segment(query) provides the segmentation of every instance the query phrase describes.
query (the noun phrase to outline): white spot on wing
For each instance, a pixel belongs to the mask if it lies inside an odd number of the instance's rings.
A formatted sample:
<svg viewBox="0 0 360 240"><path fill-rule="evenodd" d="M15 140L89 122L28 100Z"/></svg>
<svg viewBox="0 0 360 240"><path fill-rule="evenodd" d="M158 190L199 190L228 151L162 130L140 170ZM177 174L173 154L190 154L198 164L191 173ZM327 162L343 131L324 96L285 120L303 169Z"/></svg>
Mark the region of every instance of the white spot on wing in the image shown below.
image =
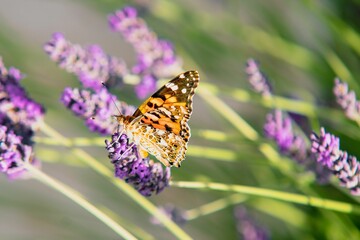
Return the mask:
<svg viewBox="0 0 360 240"><path fill-rule="evenodd" d="M188 89L184 88L180 91L184 94L188 91L186 90Z"/></svg>
<svg viewBox="0 0 360 240"><path fill-rule="evenodd" d="M169 88L173 91L176 91L178 89L178 85L177 85L173 83L169 82L170 83L165 84L165 87Z"/></svg>
<svg viewBox="0 0 360 240"><path fill-rule="evenodd" d="M159 130L158 129L157 134L161 136L166 133L165 132L164 130Z"/></svg>
<svg viewBox="0 0 360 240"><path fill-rule="evenodd" d="M160 143L162 146L166 146L164 147L168 146L168 145L164 139L162 137Z"/></svg>
<svg viewBox="0 0 360 240"><path fill-rule="evenodd" d="M182 74L178 77L181 78L185 78L185 76L186 75Z"/></svg>

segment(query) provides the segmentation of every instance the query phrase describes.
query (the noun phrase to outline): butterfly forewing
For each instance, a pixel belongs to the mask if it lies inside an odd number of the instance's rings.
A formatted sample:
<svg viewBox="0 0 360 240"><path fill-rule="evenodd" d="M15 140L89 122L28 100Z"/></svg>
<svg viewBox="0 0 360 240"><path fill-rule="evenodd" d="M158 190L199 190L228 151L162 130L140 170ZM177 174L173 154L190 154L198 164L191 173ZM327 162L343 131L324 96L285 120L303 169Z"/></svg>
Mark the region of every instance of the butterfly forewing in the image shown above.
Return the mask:
<svg viewBox="0 0 360 240"><path fill-rule="evenodd" d="M197 87L200 79L197 71L188 71L181 74L176 77L163 86L143 103L135 112L132 117L136 117L165 105L165 106L178 105L183 105L189 109L190 115L192 111L192 96L193 98L195 88Z"/></svg>

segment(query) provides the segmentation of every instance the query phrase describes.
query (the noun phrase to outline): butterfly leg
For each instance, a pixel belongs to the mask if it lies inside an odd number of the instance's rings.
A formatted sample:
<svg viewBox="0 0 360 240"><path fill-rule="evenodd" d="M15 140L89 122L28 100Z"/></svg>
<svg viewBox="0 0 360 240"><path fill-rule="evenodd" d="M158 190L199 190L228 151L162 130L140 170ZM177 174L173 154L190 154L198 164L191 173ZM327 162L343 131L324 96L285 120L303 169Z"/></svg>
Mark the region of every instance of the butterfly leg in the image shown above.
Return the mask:
<svg viewBox="0 0 360 240"><path fill-rule="evenodd" d="M135 144L136 143L131 143L130 147L129 145L128 147L121 155L118 159L119 160L121 160L125 154L126 154L132 149Z"/></svg>

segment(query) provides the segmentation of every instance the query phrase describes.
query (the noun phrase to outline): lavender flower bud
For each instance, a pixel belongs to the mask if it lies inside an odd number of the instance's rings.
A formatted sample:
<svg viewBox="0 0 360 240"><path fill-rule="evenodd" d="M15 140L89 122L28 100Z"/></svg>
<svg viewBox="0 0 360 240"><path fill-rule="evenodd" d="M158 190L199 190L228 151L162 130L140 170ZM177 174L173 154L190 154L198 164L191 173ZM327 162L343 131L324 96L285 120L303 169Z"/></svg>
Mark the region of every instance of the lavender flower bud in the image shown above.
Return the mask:
<svg viewBox="0 0 360 240"><path fill-rule="evenodd" d="M316 156L318 161L324 165L333 172L336 177L341 181L341 185L349 189L353 195L360 196L360 164L355 156L347 155L349 154L345 151L340 150L340 139L330 133L326 133L324 128L321 128L319 136L314 133L311 135L312 145L312 151Z"/></svg>
<svg viewBox="0 0 360 240"><path fill-rule="evenodd" d="M145 196L150 196L155 193L160 193L163 189L169 185L170 177L170 168L163 169L161 163L155 163L148 158L141 158L138 152L137 145L129 143L128 137L124 134L120 135L120 132L115 132L112 136L111 142L106 139L106 148L109 153L109 157L115 168L115 176L126 181L126 182L130 184L140 193Z"/></svg>
<svg viewBox="0 0 360 240"><path fill-rule="evenodd" d="M272 94L272 88L266 76L261 72L259 68L259 64L254 60L253 59L249 59L246 63L246 72L248 76L248 80L252 87L253 87L254 91L259 93L263 96L271 96Z"/></svg>
<svg viewBox="0 0 360 240"><path fill-rule="evenodd" d="M280 152L284 155L289 157L293 159L303 166L308 170L315 173L318 183L323 184L329 182L330 172L326 168L321 165L315 163L308 147L305 140L302 136L297 135L293 132L292 123L290 117L283 117L282 111L276 110L274 114L268 114L266 124L265 122L264 128L265 136L270 139L274 140L278 147Z"/></svg>
<svg viewBox="0 0 360 240"><path fill-rule="evenodd" d="M43 107L28 97L24 89L20 86L20 82L23 76L19 70L14 68L9 68L9 70L6 69L0 57L0 112L6 113L7 117L15 124L21 124L33 130L36 130L43 119L43 116L45 111Z"/></svg>
<svg viewBox="0 0 360 240"><path fill-rule="evenodd" d="M44 45L45 52L49 55L50 59L56 62L59 66L67 71L76 75L85 88L90 88L96 91L100 91L103 87L102 83L105 83L109 87L122 84L122 80L125 75L127 75L127 68L124 61L106 54L99 45L92 45L86 48L84 48L79 45L73 44L65 39L65 37L60 33L54 33L51 40Z"/></svg>
<svg viewBox="0 0 360 240"><path fill-rule="evenodd" d="M359 121L360 119L360 102L356 99L356 95L354 91L349 91L348 85L340 80L341 79L337 78L335 80L335 85L333 91L337 102L345 112L346 116L350 119L357 121Z"/></svg>
<svg viewBox="0 0 360 240"><path fill-rule="evenodd" d="M110 27L115 31L120 32L124 38L126 40L134 47L137 57L137 64L132 69L132 73L139 75L142 80L135 90L139 98L143 98L153 92L154 81L163 78L172 77L182 70L182 62L175 54L173 46L170 42L163 40L159 40L156 34L150 30L143 19L137 17L136 9L131 7L126 7L121 10L119 10L109 16L108 19ZM152 81L149 88L150 76Z"/></svg>
<svg viewBox="0 0 360 240"><path fill-rule="evenodd" d="M112 133L117 130L118 125L117 120L113 117L115 113L116 114L131 115L135 110L135 108L117 100L116 96L109 93L106 88L102 88L99 92L95 93L85 90L66 88L63 93L60 101L76 115L81 118L85 120L85 124L91 131L99 133L103 135L107 135ZM118 114L118 107L121 112Z"/></svg>

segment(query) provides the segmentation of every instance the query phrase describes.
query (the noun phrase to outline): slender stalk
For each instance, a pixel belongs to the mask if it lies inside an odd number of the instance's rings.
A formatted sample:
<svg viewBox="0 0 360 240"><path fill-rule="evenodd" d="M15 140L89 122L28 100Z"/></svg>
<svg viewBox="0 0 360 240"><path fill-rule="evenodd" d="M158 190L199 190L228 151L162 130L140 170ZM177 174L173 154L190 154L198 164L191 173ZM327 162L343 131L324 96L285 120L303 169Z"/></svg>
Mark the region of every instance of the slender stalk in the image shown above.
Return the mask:
<svg viewBox="0 0 360 240"><path fill-rule="evenodd" d="M236 152L229 150L221 148L216 148L191 145L188 150L187 155L197 157L204 157L210 159L221 161L232 162L237 160ZM94 146L104 146L103 140L101 144L95 139L93 140L89 138L87 142L85 139L81 139L75 138L77 139L69 139L73 147ZM64 143L58 140L47 137L45 138L41 137L37 137L36 140L37 143L41 143L49 145L60 145L69 146L69 143Z"/></svg>
<svg viewBox="0 0 360 240"><path fill-rule="evenodd" d="M215 109L225 118L240 132L248 139L252 141L254 141L258 140L259 136L257 132L243 119L236 113L226 104L205 87L201 87L203 88L199 88L198 92L205 102L206 102Z"/></svg>
<svg viewBox="0 0 360 240"><path fill-rule="evenodd" d="M109 169L83 150L78 148L71 148L74 155L78 157L83 162L101 175L105 177L113 184L142 207L145 210L150 214L159 220L163 225L170 232L179 239L193 239L186 233L176 224L163 213L157 209L154 205L125 182L121 180L114 178L114 174ZM58 140L63 141L69 146L67 147L72 147L70 141L45 123L42 123L41 129L45 134Z"/></svg>
<svg viewBox="0 0 360 240"><path fill-rule="evenodd" d="M176 182L171 182L170 185L174 187L186 188L199 189L208 189L221 191L232 192L264 197L300 204L305 205L326 209L340 212L360 215L360 208L359 206L348 203L321 198L292 193L288 193L280 191L245 186L239 185L216 183L212 182L212 183L195 182L187 181L178 181Z"/></svg>
<svg viewBox="0 0 360 240"><path fill-rule="evenodd" d="M188 221L193 220L199 217L208 215L221 210L229 206L235 205L245 201L248 198L242 194L237 193L224 198L219 199L196 208L185 211L185 216Z"/></svg>
<svg viewBox="0 0 360 240"><path fill-rule="evenodd" d="M48 186L64 195L83 208L97 218L114 231L120 236L125 239L132 239L138 239L107 215L96 207L90 203L76 191L72 189L68 186L52 178L43 172L29 164L30 163L23 162L27 170L31 173L34 178Z"/></svg>

